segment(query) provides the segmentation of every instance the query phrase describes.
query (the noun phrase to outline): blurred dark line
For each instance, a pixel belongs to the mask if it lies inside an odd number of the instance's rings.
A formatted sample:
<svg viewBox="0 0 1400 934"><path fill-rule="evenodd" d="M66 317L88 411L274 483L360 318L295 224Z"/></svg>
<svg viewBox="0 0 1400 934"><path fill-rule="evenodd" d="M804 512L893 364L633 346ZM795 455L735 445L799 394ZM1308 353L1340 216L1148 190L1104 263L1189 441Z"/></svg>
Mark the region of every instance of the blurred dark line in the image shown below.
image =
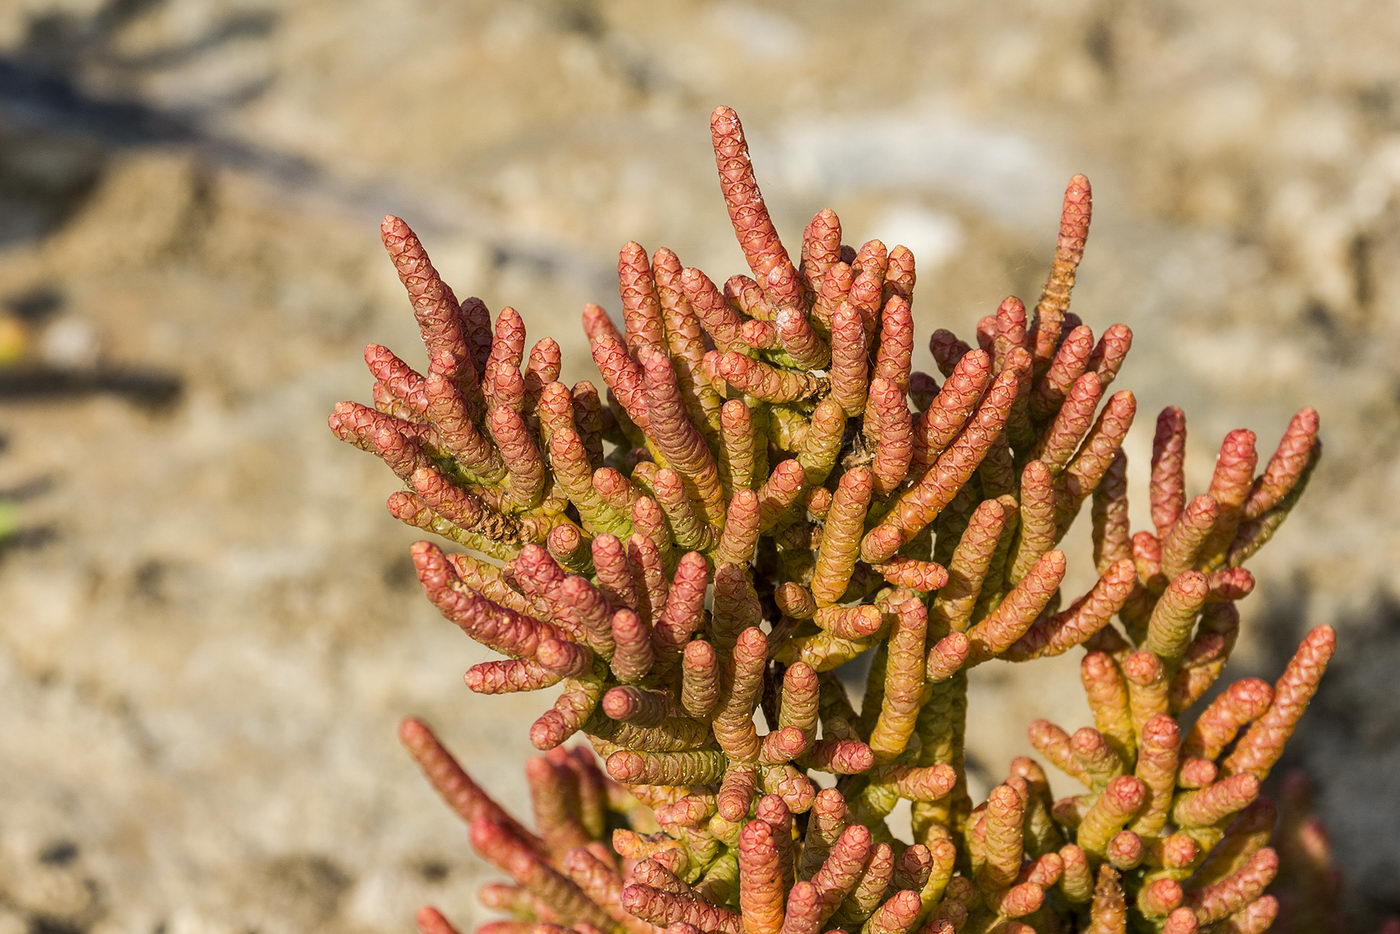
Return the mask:
<svg viewBox="0 0 1400 934"><path fill-rule="evenodd" d="M270 34L277 20L276 16L267 12L245 12L233 13L204 35L185 43L142 54L124 55L108 52L99 55L95 58L102 65L122 70L150 70L174 67L187 63L231 40L250 38L263 38Z"/></svg>
<svg viewBox="0 0 1400 934"><path fill-rule="evenodd" d="M0 402L58 399L104 394L114 395L151 408L164 408L178 400L183 390L183 379L167 371L140 367L88 370L71 370L44 367L40 368L24 368L0 371Z"/></svg>
<svg viewBox="0 0 1400 934"><path fill-rule="evenodd" d="M41 548L57 540L58 536L57 530L52 524L32 527L25 527L17 530L6 537L0 539L0 559L5 558L11 552Z"/></svg>
<svg viewBox="0 0 1400 934"><path fill-rule="evenodd" d="M55 485L55 478L51 475L45 475L5 487L0 487L0 503L7 502L25 502L33 500L52 490Z"/></svg>
<svg viewBox="0 0 1400 934"><path fill-rule="evenodd" d="M213 156L221 163L267 175L290 188L314 183L322 175L316 166L304 158L257 145L208 130L199 112L156 107L132 97L99 97L86 93L67 75L34 67L12 57L0 55L0 120L30 132L54 132L81 137L94 137L116 148L190 145ZM239 98L255 92L256 86L241 90Z"/></svg>

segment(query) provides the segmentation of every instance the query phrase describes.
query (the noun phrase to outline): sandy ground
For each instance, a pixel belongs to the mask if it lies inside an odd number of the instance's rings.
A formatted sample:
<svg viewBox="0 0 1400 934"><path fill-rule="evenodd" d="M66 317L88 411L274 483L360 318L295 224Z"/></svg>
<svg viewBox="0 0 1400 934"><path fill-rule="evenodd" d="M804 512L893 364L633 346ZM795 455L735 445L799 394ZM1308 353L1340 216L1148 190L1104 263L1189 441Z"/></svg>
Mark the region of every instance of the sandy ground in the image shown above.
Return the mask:
<svg viewBox="0 0 1400 934"><path fill-rule="evenodd" d="M1295 408L1320 408L1329 453L1303 506L1254 566L1262 585L1244 606L1249 635L1236 670L1272 676L1307 625L1339 625L1343 652L1292 758L1323 783L1322 805L1361 909L1400 907L1400 704L1392 688L1400 653L1400 370L1400 86L1394 61L1400 21L1389 3L1240 2L927 4L550 2L11 0L0 15L0 354L20 361L0 375L0 490L22 527L0 552L0 932L403 931L424 899L473 922L475 886L488 875L395 744L394 722L410 711L433 719L487 785L518 807L528 722L544 697L473 698L459 680L478 652L418 597L404 550L416 536L382 511L393 478L326 432L323 416L337 400L369 395L358 352L370 339L412 351L412 317L375 237L379 215L391 210L415 223L458 292L521 308L534 335L559 338L575 379L591 370L575 324L584 301L616 299L609 271L618 246L632 237L720 274L741 268L712 179L705 117L720 102L744 115L766 194L791 237L818 207L836 207L852 239L908 243L920 258L919 329L969 328L1007 292L1034 295L1050 253L1060 189L1075 170L1095 180L1095 227L1075 306L1096 328L1121 319L1139 338L1122 380L1141 402L1129 460L1145 466L1154 412L1175 401L1191 415L1193 482L1204 485L1219 436L1246 425L1270 448ZM1008 670L980 679L973 752L995 767L1024 748L1023 723L1051 712L1080 723L1073 663L1051 693Z"/></svg>

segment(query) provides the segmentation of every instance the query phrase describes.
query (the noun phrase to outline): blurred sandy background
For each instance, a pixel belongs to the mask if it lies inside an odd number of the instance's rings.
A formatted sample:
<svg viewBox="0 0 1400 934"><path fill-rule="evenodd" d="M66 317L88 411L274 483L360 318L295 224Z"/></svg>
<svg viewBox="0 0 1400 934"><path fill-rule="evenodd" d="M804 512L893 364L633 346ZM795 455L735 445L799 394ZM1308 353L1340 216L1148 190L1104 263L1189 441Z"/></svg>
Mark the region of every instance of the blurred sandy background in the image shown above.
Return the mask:
<svg viewBox="0 0 1400 934"><path fill-rule="evenodd" d="M472 698L460 673L481 655L418 597L405 549L416 536L382 511L393 478L371 459L331 440L323 418L336 400L369 396L359 350L371 339L416 355L411 313L376 239L379 215L393 210L417 226L457 292L521 308L535 335L560 339L574 379L591 372L575 323L585 300L617 303L610 266L629 237L725 276L743 267L718 199L706 129L711 107L731 103L744 116L765 192L790 238L818 207L837 208L854 243L872 236L911 245L919 258L918 327L969 330L1007 291L1034 298L1050 255L1063 181L1082 170L1095 181L1095 226L1074 307L1097 329L1122 319L1138 334L1122 383L1140 394L1129 459L1144 468L1155 411L1174 401L1190 414L1194 485L1206 483L1218 438L1234 426L1254 427L1267 453L1296 407L1321 408L1328 453L1303 506L1253 566L1262 586L1243 606L1249 637L1235 670L1273 677L1304 627L1327 621L1342 628L1342 653L1292 760L1326 782L1323 804L1359 907L1400 907L1400 595L1393 569L1400 554L1400 16L1392 2L1318 4L1301 0L846 4L372 0L8 0L0 5L0 353L0 498L20 528L0 549L0 933L403 931L424 899L471 923L483 868L395 742L401 714L428 715L505 801L521 805L525 728L547 697ZM1022 749L1025 720L1056 711L1081 724L1072 662L1053 693L998 672L982 677L973 751L994 770Z"/></svg>

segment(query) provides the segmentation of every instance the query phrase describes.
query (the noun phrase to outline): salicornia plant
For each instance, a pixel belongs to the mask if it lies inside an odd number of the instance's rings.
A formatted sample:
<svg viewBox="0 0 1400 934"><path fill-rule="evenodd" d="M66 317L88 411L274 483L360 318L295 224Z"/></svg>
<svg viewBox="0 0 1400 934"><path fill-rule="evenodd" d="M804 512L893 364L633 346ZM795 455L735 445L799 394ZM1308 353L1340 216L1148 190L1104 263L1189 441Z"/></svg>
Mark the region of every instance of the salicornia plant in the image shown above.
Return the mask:
<svg viewBox="0 0 1400 934"><path fill-rule="evenodd" d="M535 831L504 813L417 719L404 722L401 737L448 804L470 825L473 846L512 880L485 888L482 901L515 919L486 924L485 933L730 934L1265 931L1276 917L1273 806L1259 794L1334 652L1333 630L1313 629L1274 686L1251 677L1214 691L1240 628L1236 604L1255 584L1244 566L1292 509L1320 452L1315 411L1298 412L1261 471L1251 431L1228 433L1205 492L1189 498L1183 472L1186 420L1175 407L1159 415L1150 470L1151 530L1130 532L1123 442L1136 413L1131 392L1108 393L1132 342L1121 323L1095 334L1067 308L1090 224L1090 184L1078 175L1067 186L1053 267L1032 314L1013 296L978 323L973 344L936 329L929 343L942 378L913 370L915 262L910 250L873 240L852 250L831 210L812 218L794 264L765 210L736 113L720 107L710 124L723 197L751 273L719 283L667 251L625 245L618 261L623 329L590 304L582 322L603 383L560 383L561 349L548 337L528 348L520 314L454 296L405 222L386 217L382 236L414 307L429 359L423 374L380 345L367 348L376 406L340 403L329 421L338 437L383 459L406 485L387 502L392 515L466 549L455 554L421 541L411 551L423 589L445 617L504 658L472 666L466 683L480 694L557 688L559 697L528 729L542 755L527 764ZM1030 743L1081 790L1054 801L1041 764L1019 757L981 803L970 797L964 762L968 670L989 662L1028 662L1077 649L1094 724L1071 732L1043 719L1030 725ZM1062 595L1066 556L1056 547L1087 504L1098 581L1084 594ZM867 655L865 685L848 693L841 667ZM911 802L912 826L891 827L887 819L901 798ZM423 931L453 930L433 908L422 911Z"/></svg>

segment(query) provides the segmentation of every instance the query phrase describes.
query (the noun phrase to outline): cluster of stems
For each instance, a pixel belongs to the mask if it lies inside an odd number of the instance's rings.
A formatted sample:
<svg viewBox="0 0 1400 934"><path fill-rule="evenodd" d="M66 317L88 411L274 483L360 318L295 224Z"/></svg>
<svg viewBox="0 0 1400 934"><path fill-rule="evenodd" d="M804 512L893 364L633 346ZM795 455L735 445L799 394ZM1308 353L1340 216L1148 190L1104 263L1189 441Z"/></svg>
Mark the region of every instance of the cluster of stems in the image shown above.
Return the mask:
<svg viewBox="0 0 1400 934"><path fill-rule="evenodd" d="M582 321L602 382L560 383L561 350L549 337L528 348L520 314L454 296L405 222L386 217L382 237L412 302L429 358L425 374L380 345L367 348L375 407L341 402L329 421L338 437L381 458L405 484L387 503L393 516L464 548L455 554L421 541L411 551L424 592L448 620L503 657L468 669L467 687L482 694L559 688L557 699L530 727L534 831L501 810L417 719L404 722L402 739L445 800L469 825L473 847L509 877L480 896L511 919L487 923L482 934L890 934L1265 931L1276 917L1274 807L1259 793L1333 654L1333 630L1313 629L1275 684L1252 678L1217 686L1240 626L1236 605L1255 585L1243 563L1273 535L1297 499L1320 452L1316 412L1301 410L1262 469L1250 430L1226 435L1205 492L1187 499L1184 415L1171 407L1159 416L1150 469L1151 530L1130 532L1123 442L1136 414L1131 392L1110 392L1133 338L1121 323L1094 334L1068 306L1090 223L1091 189L1082 175L1069 181L1052 268L1034 310L1012 296L979 322L971 344L940 328L928 342L940 375L914 371L914 255L872 240L853 250L831 210L813 217L794 263L765 210L737 115L720 107L710 123L722 194L750 272L718 283L671 252L627 244L618 258L622 327L591 304ZM1031 661L1080 649L1082 681L1095 722L1072 733L1044 720L1030 725L1032 746L1080 790L1056 800L1041 764L1018 757L982 803L971 799L964 760L968 670L985 663ZM1063 595L1063 536L1087 510L1098 579L1084 594ZM865 686L848 691L845 666L866 655ZM425 933L453 930L434 909L418 919ZM888 819L903 800L910 818Z"/></svg>

